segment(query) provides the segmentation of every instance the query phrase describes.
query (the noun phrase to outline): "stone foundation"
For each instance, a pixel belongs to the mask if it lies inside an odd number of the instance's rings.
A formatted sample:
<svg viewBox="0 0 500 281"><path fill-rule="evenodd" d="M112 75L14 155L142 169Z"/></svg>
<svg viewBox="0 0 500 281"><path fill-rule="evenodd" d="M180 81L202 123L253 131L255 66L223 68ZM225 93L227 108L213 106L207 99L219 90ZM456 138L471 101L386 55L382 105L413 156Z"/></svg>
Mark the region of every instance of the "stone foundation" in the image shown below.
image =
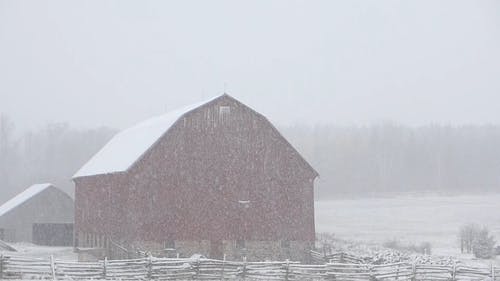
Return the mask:
<svg viewBox="0 0 500 281"><path fill-rule="evenodd" d="M103 236L84 233L78 233L76 238L80 247L84 247L106 249L106 254L109 259L119 259L136 258L145 253L149 253L157 257L163 257L174 258L178 257L185 258L198 254L208 258L221 259L226 258L227 260L242 261L245 257L249 261L280 260L287 260L305 262L311 262L310 257L310 250L314 248L314 243L309 241L249 241L223 240L221 245L214 245L208 240L194 241L178 240L161 243L150 241L137 241L132 243L116 242L121 246L118 247ZM89 260L88 254L92 255L94 253L82 253L81 260Z"/></svg>
<svg viewBox="0 0 500 281"><path fill-rule="evenodd" d="M200 254L206 257L209 257L210 249L210 243L208 240L196 241L180 241L176 240L174 243L174 248L166 248L165 245L157 242L143 241L138 241L131 244L131 250L135 252L137 251L150 252L153 256L162 257L168 257L173 258L178 256L183 258L190 257L196 254Z"/></svg>
<svg viewBox="0 0 500 281"><path fill-rule="evenodd" d="M310 262L310 251L314 245L313 242L305 241L246 241L224 240L222 243L222 254L228 260L241 261L246 257L248 261L281 260L286 260L306 262ZM131 245L132 251L138 251L149 252L155 256L162 257L174 257L178 256L184 258L199 254L209 258L221 259L224 257L211 257L211 244L209 240L193 241L182 241L174 240L175 248L166 250L163 244L155 242L136 242Z"/></svg>
<svg viewBox="0 0 500 281"><path fill-rule="evenodd" d="M175 241L175 248L178 253L179 253L180 257L190 257L196 254L200 254L206 257L210 257L210 241L206 240L201 240L203 241Z"/></svg>
<svg viewBox="0 0 500 281"><path fill-rule="evenodd" d="M310 258L310 250L312 249L313 243L305 241L245 241L243 249L240 244L239 246L237 241L223 241L224 249L224 254L226 255L226 259L231 260L242 260L245 256L248 261L280 260L286 260L307 262Z"/></svg>

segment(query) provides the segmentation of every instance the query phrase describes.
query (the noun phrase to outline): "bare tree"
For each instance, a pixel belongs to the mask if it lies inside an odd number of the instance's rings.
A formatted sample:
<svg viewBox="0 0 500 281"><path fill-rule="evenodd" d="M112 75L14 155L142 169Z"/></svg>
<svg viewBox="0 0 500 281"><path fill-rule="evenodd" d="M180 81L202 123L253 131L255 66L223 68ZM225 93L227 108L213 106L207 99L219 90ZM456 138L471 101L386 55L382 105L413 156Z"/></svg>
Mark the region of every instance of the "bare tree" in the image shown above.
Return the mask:
<svg viewBox="0 0 500 281"><path fill-rule="evenodd" d="M459 231L459 238L461 250L461 253L472 253L473 249L473 245L475 240L477 236L480 231L480 227L478 225L471 223L469 223L462 226Z"/></svg>
<svg viewBox="0 0 500 281"><path fill-rule="evenodd" d="M322 251L324 255L330 254L332 253L335 242L335 235L332 233L317 233L316 235L317 247Z"/></svg>
<svg viewBox="0 0 500 281"><path fill-rule="evenodd" d="M103 146L116 131L108 128L101 128L89 130L77 130L64 123L48 124L43 128L26 132L16 137L14 133L14 124L6 115L0 115L0 204L31 184L39 182L50 182L72 194L72 185L70 181L71 176L95 153Z"/></svg>
<svg viewBox="0 0 500 281"><path fill-rule="evenodd" d="M0 114L0 186L4 188L9 186L11 183L11 172L14 168L16 157L15 151L16 147L13 137L14 124L5 114Z"/></svg>

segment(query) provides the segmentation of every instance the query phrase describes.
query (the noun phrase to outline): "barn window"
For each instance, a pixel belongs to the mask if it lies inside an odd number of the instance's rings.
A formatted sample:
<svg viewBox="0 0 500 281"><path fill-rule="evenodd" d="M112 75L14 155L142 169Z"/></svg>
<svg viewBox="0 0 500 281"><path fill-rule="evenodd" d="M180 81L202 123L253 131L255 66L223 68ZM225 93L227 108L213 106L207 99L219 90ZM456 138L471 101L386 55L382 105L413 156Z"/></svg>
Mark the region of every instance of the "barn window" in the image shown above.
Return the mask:
<svg viewBox="0 0 500 281"><path fill-rule="evenodd" d="M281 247L284 248L290 248L290 241L288 240L282 240L281 243Z"/></svg>
<svg viewBox="0 0 500 281"><path fill-rule="evenodd" d="M175 249L175 240L171 239L170 239L166 241L165 240L164 247L166 249Z"/></svg>
<svg viewBox="0 0 500 281"><path fill-rule="evenodd" d="M245 240L241 239L237 240L236 241L236 248L239 249L244 249L246 246Z"/></svg>
<svg viewBox="0 0 500 281"><path fill-rule="evenodd" d="M153 212L155 204L155 195L154 194L150 195L151 197L149 199L149 207L151 212Z"/></svg>
<svg viewBox="0 0 500 281"><path fill-rule="evenodd" d="M16 238L16 231L15 229L3 228L3 235L5 240L15 240Z"/></svg>
<svg viewBox="0 0 500 281"><path fill-rule="evenodd" d="M219 109L219 120L221 123L226 122L227 122L228 119L230 114L230 106L220 106Z"/></svg>

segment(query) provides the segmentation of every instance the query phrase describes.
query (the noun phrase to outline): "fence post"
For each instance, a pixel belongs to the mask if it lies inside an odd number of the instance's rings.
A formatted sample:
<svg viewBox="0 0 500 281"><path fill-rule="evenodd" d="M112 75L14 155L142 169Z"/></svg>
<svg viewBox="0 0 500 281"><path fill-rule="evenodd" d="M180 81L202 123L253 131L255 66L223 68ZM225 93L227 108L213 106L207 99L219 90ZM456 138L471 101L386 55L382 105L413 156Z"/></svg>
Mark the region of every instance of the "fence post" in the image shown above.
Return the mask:
<svg viewBox="0 0 500 281"><path fill-rule="evenodd" d="M492 261L491 266L491 277L492 281L495 281L495 267Z"/></svg>
<svg viewBox="0 0 500 281"><path fill-rule="evenodd" d="M411 279L412 281L416 281L416 261L413 261L412 266L412 275Z"/></svg>
<svg viewBox="0 0 500 281"><path fill-rule="evenodd" d="M221 280L224 280L224 271L226 258L226 254L224 254L223 257L222 265L221 274Z"/></svg>
<svg viewBox="0 0 500 281"><path fill-rule="evenodd" d="M194 264L195 264L195 280L199 280L200 265L200 261L199 257L198 257Z"/></svg>
<svg viewBox="0 0 500 281"><path fill-rule="evenodd" d="M105 257L103 263L103 279L107 279L107 257Z"/></svg>
<svg viewBox="0 0 500 281"><path fill-rule="evenodd" d="M246 274L247 260L246 255L243 259L243 268L242 275L242 279L245 280Z"/></svg>
<svg viewBox="0 0 500 281"><path fill-rule="evenodd" d="M285 281L288 281L289 279L289 259L286 259L286 266L285 271L286 269L285 274Z"/></svg>
<svg viewBox="0 0 500 281"><path fill-rule="evenodd" d="M369 274L369 280L373 281L378 280L374 277L373 272L373 266L371 265L370 264L368 268ZM396 275L396 279L397 281L397 277Z"/></svg>
<svg viewBox="0 0 500 281"><path fill-rule="evenodd" d="M3 254L1 255L0 256L0 280L3 280L3 273L4 269L3 271L4 263L4 258Z"/></svg>
<svg viewBox="0 0 500 281"><path fill-rule="evenodd" d="M152 276L152 256L150 253L147 259L148 263L147 268L148 268L147 277L148 280L151 280Z"/></svg>
<svg viewBox="0 0 500 281"><path fill-rule="evenodd" d="M50 255L50 264L51 270L52 280L57 280L56 277L55 268L54 259L53 255Z"/></svg>
<svg viewBox="0 0 500 281"><path fill-rule="evenodd" d="M451 281L455 281L456 279L456 261L453 261L452 270L451 277Z"/></svg>

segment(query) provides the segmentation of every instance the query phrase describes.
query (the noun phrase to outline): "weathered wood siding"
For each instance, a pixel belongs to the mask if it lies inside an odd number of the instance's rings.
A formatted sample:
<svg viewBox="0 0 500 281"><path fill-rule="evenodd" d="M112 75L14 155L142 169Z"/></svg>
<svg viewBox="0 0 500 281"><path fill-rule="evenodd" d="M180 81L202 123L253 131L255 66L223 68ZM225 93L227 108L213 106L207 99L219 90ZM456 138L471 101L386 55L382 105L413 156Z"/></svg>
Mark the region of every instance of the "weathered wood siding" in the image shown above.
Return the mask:
<svg viewBox="0 0 500 281"><path fill-rule="evenodd" d="M223 96L188 114L171 127L169 131L126 173L80 178L76 179L76 231L116 235L122 240L132 241L203 240L217 241L242 239L247 240L282 240L313 241L315 236L314 219L313 183L317 174L279 133L266 118L230 97ZM219 113L224 106L231 108L229 114ZM247 209L240 201L250 201Z"/></svg>

